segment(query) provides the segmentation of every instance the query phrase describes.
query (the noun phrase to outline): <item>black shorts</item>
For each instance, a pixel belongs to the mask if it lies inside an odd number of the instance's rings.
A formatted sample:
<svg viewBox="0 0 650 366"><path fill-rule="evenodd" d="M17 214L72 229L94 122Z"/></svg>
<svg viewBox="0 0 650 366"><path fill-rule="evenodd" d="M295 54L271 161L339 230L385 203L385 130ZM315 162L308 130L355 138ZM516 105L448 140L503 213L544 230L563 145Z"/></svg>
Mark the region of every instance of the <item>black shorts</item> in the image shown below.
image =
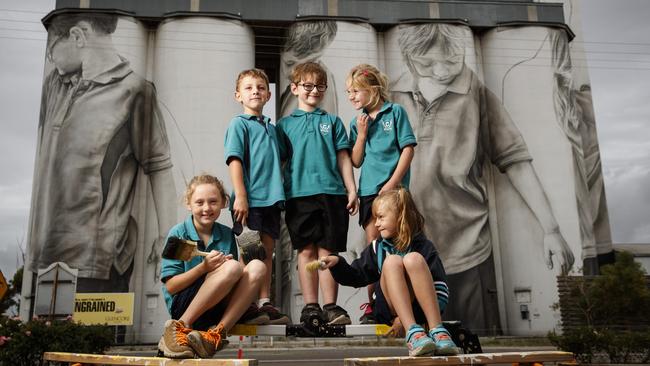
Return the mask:
<svg viewBox="0 0 650 366"><path fill-rule="evenodd" d="M368 196L362 196L359 198L360 202L359 209L359 225L364 229L369 224L375 224L370 222L373 216L372 211L372 205L374 201L378 194Z"/></svg>
<svg viewBox="0 0 650 366"><path fill-rule="evenodd" d="M189 306L205 280L205 275L198 279L191 285L175 295L172 300L171 313L172 319L178 320ZM219 323L225 312L227 305L227 300L224 299L213 307L204 312L192 325L192 328L198 330L206 330L210 327Z"/></svg>
<svg viewBox="0 0 650 366"><path fill-rule="evenodd" d="M280 232L280 225L281 209L279 205L275 203L275 205L264 207L253 207L249 208L247 220L247 226L252 230L270 235L275 240L279 239ZM231 211L231 215L233 219L233 226L232 230L235 235L241 234L243 230L243 227L241 223L235 221L234 215Z"/></svg>
<svg viewBox="0 0 650 366"><path fill-rule="evenodd" d="M336 253L346 251L348 224L349 226L349 213L347 209L347 197L343 195L318 194L311 196L293 198L286 201L286 209L285 218L293 248L299 250L309 244L313 244Z"/></svg>

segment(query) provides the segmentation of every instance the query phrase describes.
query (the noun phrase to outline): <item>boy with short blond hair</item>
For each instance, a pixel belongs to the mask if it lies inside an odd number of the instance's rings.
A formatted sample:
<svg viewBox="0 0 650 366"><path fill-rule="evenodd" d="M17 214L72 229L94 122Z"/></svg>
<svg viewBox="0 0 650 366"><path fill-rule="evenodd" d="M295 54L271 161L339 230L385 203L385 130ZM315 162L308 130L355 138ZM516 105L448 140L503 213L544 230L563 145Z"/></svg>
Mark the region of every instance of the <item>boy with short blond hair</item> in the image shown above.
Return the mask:
<svg viewBox="0 0 650 366"><path fill-rule="evenodd" d="M327 88L327 73L318 63L308 62L297 65L291 73L291 92L298 98L298 107L288 116L281 119L277 125L282 159L285 163L283 173L285 194L287 199L285 217L293 248L298 250L298 276L305 305L301 313L301 322L306 322L316 316L326 324L351 324L350 318L346 311L336 304L338 285L327 271L311 272L306 269L306 264L323 256L345 251L349 216L356 213L358 206L356 189L349 152L350 146L344 126L341 119L319 108ZM322 309L318 303L318 291L319 285L323 293L324 305Z"/></svg>
<svg viewBox="0 0 650 366"><path fill-rule="evenodd" d="M286 324L290 322L290 318L271 304L270 295L274 241L279 238L280 228L280 212L285 199L282 183L277 135L275 126L270 123L270 119L262 114L264 105L270 100L269 80L264 71L256 68L242 71L238 76L236 84L235 99L243 105L244 113L236 116L232 119L225 135L225 159L228 166L233 186L233 192L231 198L231 206L233 221L233 232L237 235L241 234L245 226L259 232L266 254L264 261L267 267L266 277L261 286L259 304L253 304L241 321L248 324Z"/></svg>

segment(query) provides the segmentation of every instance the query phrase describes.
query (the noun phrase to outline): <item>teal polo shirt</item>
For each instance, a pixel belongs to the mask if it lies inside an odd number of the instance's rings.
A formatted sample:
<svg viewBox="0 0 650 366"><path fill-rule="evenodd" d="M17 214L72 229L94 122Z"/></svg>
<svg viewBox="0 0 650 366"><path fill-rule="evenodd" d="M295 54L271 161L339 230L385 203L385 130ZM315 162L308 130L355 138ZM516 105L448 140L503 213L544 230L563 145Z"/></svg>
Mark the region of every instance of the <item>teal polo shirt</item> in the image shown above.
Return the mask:
<svg viewBox="0 0 650 366"><path fill-rule="evenodd" d="M283 173L285 194L287 199L320 194L345 195L346 191L337 163L337 151L351 148L345 128L341 119L318 108L311 113L296 109L288 116L281 119L277 125L280 144L280 156L285 163Z"/></svg>
<svg viewBox="0 0 650 366"><path fill-rule="evenodd" d="M230 228L215 221L212 231L212 238L205 248L198 248L200 250L209 252L215 250L220 251L225 254L232 254L234 260L238 260L238 254L237 247L234 236ZM165 279L188 271L203 262L203 257L197 256L188 261L162 259L161 274L161 279ZM193 224L193 220L192 215L188 215L185 221L174 226L168 233L168 238L173 236L179 238L198 242L200 238ZM167 307L170 315L173 296L168 292L163 282L162 290Z"/></svg>
<svg viewBox="0 0 650 366"><path fill-rule="evenodd" d="M402 106L389 102L385 102L374 120L369 125L359 181L358 196L367 196L377 194L385 182L389 180L397 166L402 150L409 145L416 145L416 140L406 112ZM357 118L352 119L350 127L350 142L353 147L358 135ZM410 179L410 168L401 180L401 185L408 188Z"/></svg>
<svg viewBox="0 0 650 366"><path fill-rule="evenodd" d="M244 172L244 182L248 197L249 207L268 207L285 200L282 180L277 131L275 126L270 123L270 119L265 116L260 117L246 114L241 114L232 119L226 132L224 145L226 164L233 158L239 159L242 163ZM234 201L234 190L231 196L231 206Z"/></svg>

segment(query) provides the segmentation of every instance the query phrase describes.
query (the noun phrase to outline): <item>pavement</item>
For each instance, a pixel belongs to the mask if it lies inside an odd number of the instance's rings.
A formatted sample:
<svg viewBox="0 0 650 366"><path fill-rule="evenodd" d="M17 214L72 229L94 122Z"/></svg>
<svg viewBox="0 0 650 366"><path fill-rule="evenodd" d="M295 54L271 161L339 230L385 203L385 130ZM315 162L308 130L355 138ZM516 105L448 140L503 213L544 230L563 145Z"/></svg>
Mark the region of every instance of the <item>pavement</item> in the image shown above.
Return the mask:
<svg viewBox="0 0 650 366"><path fill-rule="evenodd" d="M257 359L260 365L289 365L296 366L317 364L323 366L343 365L343 358L389 356L407 356L408 352L402 339L386 338L373 336L369 337L339 338L293 338L260 336L256 337L245 337L240 341L239 337L233 336L228 338L230 345L215 355L216 359L236 359L240 350L243 358ZM496 338L481 338L482 350L487 353L503 352L548 351L557 350L544 338L532 338L498 337ZM135 346L115 346L106 353L113 354L139 356L155 356L157 352L156 345L137 345Z"/></svg>

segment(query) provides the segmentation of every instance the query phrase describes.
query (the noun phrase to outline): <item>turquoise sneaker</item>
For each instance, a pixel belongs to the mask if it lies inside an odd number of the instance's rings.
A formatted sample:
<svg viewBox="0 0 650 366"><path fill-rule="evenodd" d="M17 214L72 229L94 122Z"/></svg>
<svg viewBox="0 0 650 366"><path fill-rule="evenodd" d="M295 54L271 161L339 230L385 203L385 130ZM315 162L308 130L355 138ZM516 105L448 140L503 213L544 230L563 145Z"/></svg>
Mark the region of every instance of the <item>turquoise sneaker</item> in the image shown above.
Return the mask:
<svg viewBox="0 0 650 366"><path fill-rule="evenodd" d="M442 325L438 325L437 327L430 330L428 336L432 339L435 344L435 355L443 355L448 356L453 355L457 355L459 352L457 347L451 338L449 333Z"/></svg>
<svg viewBox="0 0 650 366"><path fill-rule="evenodd" d="M436 349L436 345L434 342L427 334L421 326L417 324L410 325L410 327L406 335L405 341L407 346L409 350L409 356L413 357L416 356L421 356L433 354Z"/></svg>

